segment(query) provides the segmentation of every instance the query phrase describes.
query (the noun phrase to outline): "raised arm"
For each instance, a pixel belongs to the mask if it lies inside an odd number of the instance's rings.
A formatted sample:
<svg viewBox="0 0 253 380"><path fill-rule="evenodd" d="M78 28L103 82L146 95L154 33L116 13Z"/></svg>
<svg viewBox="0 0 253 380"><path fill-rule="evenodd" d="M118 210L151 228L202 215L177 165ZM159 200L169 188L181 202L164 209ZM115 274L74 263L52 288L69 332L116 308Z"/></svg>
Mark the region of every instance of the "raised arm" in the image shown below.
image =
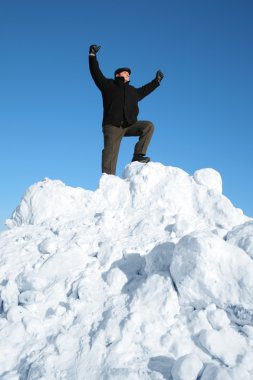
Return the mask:
<svg viewBox="0 0 253 380"><path fill-rule="evenodd" d="M143 86L139 88L137 88L138 98L139 102L141 100L148 95L157 88L160 84L160 83L164 76L162 72L159 69L156 74L156 75L155 79Z"/></svg>
<svg viewBox="0 0 253 380"><path fill-rule="evenodd" d="M89 65L91 74L94 81L97 86L100 90L102 90L105 84L106 80L105 76L103 74L100 69L96 56L96 55L100 48L100 46L95 45L91 45L89 49Z"/></svg>

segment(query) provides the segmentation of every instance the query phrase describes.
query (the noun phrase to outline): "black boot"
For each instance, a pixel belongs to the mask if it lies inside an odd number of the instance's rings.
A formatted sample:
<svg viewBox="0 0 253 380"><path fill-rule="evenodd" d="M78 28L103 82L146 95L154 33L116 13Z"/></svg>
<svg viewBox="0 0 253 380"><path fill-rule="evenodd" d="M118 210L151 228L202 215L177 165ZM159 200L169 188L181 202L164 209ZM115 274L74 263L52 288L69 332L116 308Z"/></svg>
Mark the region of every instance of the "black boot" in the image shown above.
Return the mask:
<svg viewBox="0 0 253 380"><path fill-rule="evenodd" d="M138 154L136 155L134 155L132 161L132 162L137 161L143 163L148 163L150 160L150 158L145 156L146 155Z"/></svg>

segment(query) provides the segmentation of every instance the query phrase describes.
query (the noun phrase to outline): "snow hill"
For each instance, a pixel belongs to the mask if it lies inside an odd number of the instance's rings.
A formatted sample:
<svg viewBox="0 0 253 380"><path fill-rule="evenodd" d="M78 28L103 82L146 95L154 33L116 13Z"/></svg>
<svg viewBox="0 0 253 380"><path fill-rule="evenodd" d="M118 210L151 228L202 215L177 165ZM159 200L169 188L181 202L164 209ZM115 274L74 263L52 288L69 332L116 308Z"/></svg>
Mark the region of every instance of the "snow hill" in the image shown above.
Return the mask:
<svg viewBox="0 0 253 380"><path fill-rule="evenodd" d="M200 169L191 176L179 168L163 166L159 163L132 163L125 168L123 178L103 174L95 192L67 186L59 180L46 179L30 187L7 223L9 230L0 234L0 379L5 380L43 379L90 380L253 380L253 220L247 217L222 194L222 181L219 173L212 169Z"/></svg>

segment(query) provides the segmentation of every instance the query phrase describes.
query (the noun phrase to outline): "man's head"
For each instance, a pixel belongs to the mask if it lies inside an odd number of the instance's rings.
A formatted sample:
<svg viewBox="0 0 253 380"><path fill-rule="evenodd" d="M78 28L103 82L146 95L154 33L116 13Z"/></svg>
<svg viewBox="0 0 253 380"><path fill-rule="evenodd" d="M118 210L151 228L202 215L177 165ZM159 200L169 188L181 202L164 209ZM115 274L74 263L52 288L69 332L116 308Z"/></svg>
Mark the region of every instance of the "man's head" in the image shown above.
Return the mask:
<svg viewBox="0 0 253 380"><path fill-rule="evenodd" d="M116 77L123 77L124 79L124 83L129 82L130 78L131 70L128 68L117 68L119 69L115 70L114 75Z"/></svg>

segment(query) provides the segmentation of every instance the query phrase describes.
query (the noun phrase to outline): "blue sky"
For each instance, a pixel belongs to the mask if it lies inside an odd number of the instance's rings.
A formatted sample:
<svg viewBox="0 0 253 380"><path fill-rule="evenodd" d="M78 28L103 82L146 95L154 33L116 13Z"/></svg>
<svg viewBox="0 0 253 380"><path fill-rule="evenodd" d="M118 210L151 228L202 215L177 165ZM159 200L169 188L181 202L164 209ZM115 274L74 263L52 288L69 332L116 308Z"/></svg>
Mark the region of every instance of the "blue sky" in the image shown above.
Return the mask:
<svg viewBox="0 0 253 380"><path fill-rule="evenodd" d="M160 87L140 103L139 119L152 120L156 129L148 151L153 161L179 167L191 174L197 169L211 167L219 171L223 179L223 193L249 216L253 216L253 177L252 173L253 151L252 147L253 135L253 2L249 0L160 0L153 2L133 0L125 1L47 1L11 1L0 2L0 35L1 51L0 74L0 115L1 137L0 161L1 169L0 228L18 204L26 189L32 184L46 177L60 179L68 185L96 189L101 173L101 152L103 141L101 126L102 112L101 95L91 79L88 67L88 49L90 44L96 43L102 46L98 56L101 68L105 76L112 77L114 69L121 66L127 66L132 68L131 84L138 87L153 79L157 70L162 69L165 77ZM125 166L131 159L136 138L126 138L122 141L116 174L121 175Z"/></svg>

